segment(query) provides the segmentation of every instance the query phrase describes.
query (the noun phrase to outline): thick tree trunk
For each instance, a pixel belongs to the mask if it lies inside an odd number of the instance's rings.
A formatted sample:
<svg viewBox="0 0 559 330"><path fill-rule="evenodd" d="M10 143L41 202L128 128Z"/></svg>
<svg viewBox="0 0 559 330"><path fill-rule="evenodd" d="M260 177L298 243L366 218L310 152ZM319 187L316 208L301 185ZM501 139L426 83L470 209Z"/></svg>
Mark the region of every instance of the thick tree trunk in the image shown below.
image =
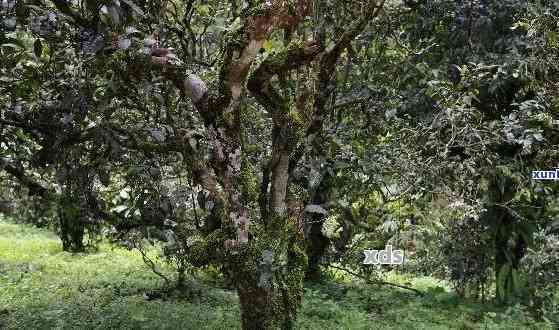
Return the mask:
<svg viewBox="0 0 559 330"><path fill-rule="evenodd" d="M282 76L290 71L311 63L325 49L320 41L305 42L302 47L294 43L283 52L265 59L246 81L252 65L264 43L275 29L295 28L306 15L309 8L307 1L302 0L297 2L269 1L262 8L252 5L250 10L256 14L243 20L245 24L225 46L219 77L217 93L210 93L206 84L194 74L184 78L183 68L173 67L173 61L167 55L168 49L152 51L153 64L165 66L165 75L191 100L203 119L212 149L212 161L207 161L185 142L183 152L197 183L205 189L215 205L222 204L223 210L215 213L220 225L208 227L206 241L195 247L196 263L202 265L213 261L223 266L231 280L236 283L241 305L243 329L292 328L302 299L303 288L302 283L307 262L296 221L289 217L286 200L290 178L289 163L298 164L291 157L297 145L303 145L305 137L319 133L326 114L325 102L329 97L323 94L311 120L305 123L297 112L291 111L291 98L282 96L274 87L272 81L275 76ZM241 104L245 82L249 91L270 114L273 122L271 163L265 172L260 199L263 230L250 232L251 212L249 188L251 184L245 178L251 173L243 163L244 153L243 146ZM336 61L351 42L380 11L384 1L368 5L363 17L349 27L338 39L335 45L323 58L320 72L322 90L326 90L335 71Z"/></svg>
<svg viewBox="0 0 559 330"><path fill-rule="evenodd" d="M257 281L240 285L237 290L239 296L241 311L242 327L246 330L287 329L293 329L302 300L303 290L302 280L304 276L304 268L300 268L289 272L287 280L275 281L273 287L267 288L259 286Z"/></svg>
<svg viewBox="0 0 559 330"><path fill-rule="evenodd" d="M263 253L259 252L253 255L264 257L251 258L254 266L248 267L243 271L234 272L233 277L237 284L237 291L240 299L241 315L243 329L257 330L264 329L294 329L297 313L302 303L303 291L303 282L307 261L302 238L296 236L295 227L289 222L283 222L282 226L276 228L276 234L267 238L272 242L269 246L273 251L266 249ZM273 244L276 242L288 242L285 244ZM283 259L287 261L283 264L279 259Z"/></svg>
<svg viewBox="0 0 559 330"><path fill-rule="evenodd" d="M243 329L259 330L260 329L273 329L275 324L277 324L277 315L275 315L273 306L274 304L274 294L272 290L257 287L257 285L247 286L238 288L238 293L240 302L242 325Z"/></svg>

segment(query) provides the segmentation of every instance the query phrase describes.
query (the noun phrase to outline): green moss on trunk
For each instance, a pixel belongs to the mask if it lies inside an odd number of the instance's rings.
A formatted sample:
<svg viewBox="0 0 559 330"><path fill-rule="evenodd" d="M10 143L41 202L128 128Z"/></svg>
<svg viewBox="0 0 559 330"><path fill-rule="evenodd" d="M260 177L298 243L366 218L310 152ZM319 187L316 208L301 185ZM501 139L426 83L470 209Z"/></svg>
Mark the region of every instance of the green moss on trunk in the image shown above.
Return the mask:
<svg viewBox="0 0 559 330"><path fill-rule="evenodd" d="M243 329L293 329L302 301L304 274L307 262L307 257L304 251L303 242L299 240L294 219L279 217L268 222L270 225L265 233L245 251L245 255L236 257L238 264L230 266L237 267L234 275L240 300ZM262 257L264 252L271 255L273 260L269 268L265 268L266 264ZM267 275L266 271L271 271L271 278L267 282Z"/></svg>

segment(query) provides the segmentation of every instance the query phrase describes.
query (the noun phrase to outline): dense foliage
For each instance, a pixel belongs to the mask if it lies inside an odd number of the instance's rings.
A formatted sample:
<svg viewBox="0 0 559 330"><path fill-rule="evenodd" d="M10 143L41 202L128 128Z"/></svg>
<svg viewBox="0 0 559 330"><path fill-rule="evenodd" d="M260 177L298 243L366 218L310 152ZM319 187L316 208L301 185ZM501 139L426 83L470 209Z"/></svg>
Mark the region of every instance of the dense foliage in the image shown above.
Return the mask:
<svg viewBox="0 0 559 330"><path fill-rule="evenodd" d="M105 240L138 252L149 268L165 282L165 292L188 291L187 278L200 272L238 293L242 326L247 329L294 328L305 291L303 281L335 281L341 274L373 283L421 291L385 280L387 272L438 278L449 282L459 296L526 308L538 320L558 324L556 277L559 273L557 181L535 181L531 171L555 169L559 139L559 5L552 1L503 0L335 1L323 0L211 1L73 0L2 0L0 6L0 211L16 221L49 228L58 234L65 252L92 252ZM363 265L363 250L388 247L404 250L405 261L403 266Z"/></svg>

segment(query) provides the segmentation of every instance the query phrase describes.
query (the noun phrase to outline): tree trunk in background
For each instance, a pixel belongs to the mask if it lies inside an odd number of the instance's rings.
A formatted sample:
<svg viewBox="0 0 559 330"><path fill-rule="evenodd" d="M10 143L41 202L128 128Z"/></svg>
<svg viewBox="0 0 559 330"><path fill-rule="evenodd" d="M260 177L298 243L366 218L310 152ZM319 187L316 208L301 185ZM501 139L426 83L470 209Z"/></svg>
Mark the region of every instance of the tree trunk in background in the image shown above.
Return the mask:
<svg viewBox="0 0 559 330"><path fill-rule="evenodd" d="M77 252L85 252L85 247L83 243L83 240L85 232L85 227L84 222L80 221L78 212L68 212L64 205L59 207L59 212L60 238L62 242L64 251L76 253Z"/></svg>
<svg viewBox="0 0 559 330"><path fill-rule="evenodd" d="M319 281L322 275L321 268L322 260L330 244L330 239L321 232L326 219L326 215L318 213L313 213L310 217L310 223L307 223L305 229L306 237L306 249L308 257L308 264L305 276L306 279L312 281ZM324 205L329 201L332 190L332 179L328 171L326 172L311 200L311 204L320 205Z"/></svg>
<svg viewBox="0 0 559 330"><path fill-rule="evenodd" d="M321 267L321 263L331 241L322 233L322 228L325 220L325 216L320 214L314 214L311 218L311 222L308 226L307 241L308 267L305 276L306 279L312 281L320 281L322 274Z"/></svg>
<svg viewBox="0 0 559 330"><path fill-rule="evenodd" d="M489 188L490 198L491 203L487 208L485 218L492 226L494 230L495 265L496 291L496 298L502 302L506 302L510 299L514 289L513 284L512 272L517 271L519 267L520 260L524 256L526 247L525 241L517 230L515 222L516 220L510 210L502 206L510 202L516 193L516 187L513 181L509 177L499 176L495 176L492 181ZM513 247L508 244L512 241Z"/></svg>
<svg viewBox="0 0 559 330"><path fill-rule="evenodd" d="M524 239L519 235L515 234L515 236L497 233L495 240L495 262L496 278L498 281L501 276L507 276L504 280L504 285L496 285L496 297L503 302L508 301L514 285L512 281L512 271L518 271L520 265L520 261L525 254L526 246ZM514 242L514 246L510 248L509 242L512 238ZM510 268L506 269L507 264ZM503 272L508 269L508 272Z"/></svg>
<svg viewBox="0 0 559 330"><path fill-rule="evenodd" d="M496 280L499 281L502 276L506 276L502 281L504 285L496 285L496 297L501 301L506 303L509 299L511 294L514 289L513 285L512 272L519 270L520 262L525 253L526 245L522 236L517 233L513 230L514 220L510 212L502 208L492 211L498 222L495 237L495 264ZM514 246L508 246L512 239Z"/></svg>
<svg viewBox="0 0 559 330"><path fill-rule="evenodd" d="M496 228L497 228L494 241L495 251L495 277L497 282L500 277L506 275L501 273L505 269L504 267L510 262L507 256L509 235L502 230L499 230L504 226L510 226L506 212L503 210L493 207L491 211L496 222ZM496 296L498 299L502 299L506 296L506 292L503 292L503 287L496 285ZM508 285L509 279L507 278L505 281L505 289Z"/></svg>

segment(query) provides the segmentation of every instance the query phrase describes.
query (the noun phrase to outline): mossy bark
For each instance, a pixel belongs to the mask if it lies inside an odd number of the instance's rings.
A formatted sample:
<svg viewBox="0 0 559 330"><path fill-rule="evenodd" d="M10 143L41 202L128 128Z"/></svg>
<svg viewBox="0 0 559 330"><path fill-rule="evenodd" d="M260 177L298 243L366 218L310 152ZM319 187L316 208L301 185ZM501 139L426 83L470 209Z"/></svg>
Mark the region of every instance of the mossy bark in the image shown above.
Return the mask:
<svg viewBox="0 0 559 330"><path fill-rule="evenodd" d="M273 305L274 297L273 290L258 287L257 285L244 285L238 288L239 299L241 308L242 325L243 329L274 329L275 314L273 310Z"/></svg>
<svg viewBox="0 0 559 330"><path fill-rule="evenodd" d="M307 260L302 248L301 242L288 244L286 251L275 251L286 253L288 263L274 270L273 277L268 284L263 283L260 272L257 266L244 274L238 274L237 289L240 301L242 325L243 329L257 330L264 329L293 329L295 325L297 314L302 302L304 273ZM258 265L259 261L253 259Z"/></svg>
<svg viewBox="0 0 559 330"><path fill-rule="evenodd" d="M246 330L277 329L294 329L298 310L300 306L303 292L302 284L298 284L297 281L280 283L284 286L282 290L276 289L269 289L258 287L258 285L246 286L238 289L241 308L242 327ZM303 279L304 273L301 269L298 274L292 274L296 278Z"/></svg>

